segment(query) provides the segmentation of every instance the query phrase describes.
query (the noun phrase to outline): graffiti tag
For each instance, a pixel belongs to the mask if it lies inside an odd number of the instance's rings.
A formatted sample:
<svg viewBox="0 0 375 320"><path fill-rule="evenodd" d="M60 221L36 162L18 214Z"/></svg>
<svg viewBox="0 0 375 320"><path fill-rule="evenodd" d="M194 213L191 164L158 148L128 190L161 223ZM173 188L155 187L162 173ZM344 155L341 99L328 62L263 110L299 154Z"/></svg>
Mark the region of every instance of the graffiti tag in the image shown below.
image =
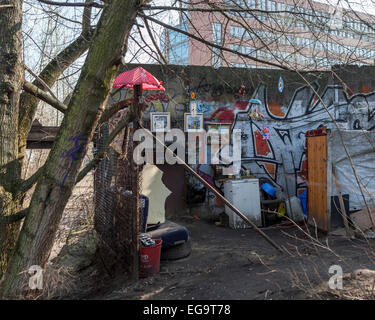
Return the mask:
<svg viewBox="0 0 375 320"><path fill-rule="evenodd" d="M73 136L69 137L68 141L70 141L74 142L74 146L70 149L64 152L61 156L63 158L71 158L71 163L66 173L60 186L62 188L64 187L66 179L71 170L73 165L75 161L82 159L84 156L84 152L86 144L87 146L88 140L88 134L81 134L83 135Z"/></svg>
<svg viewBox="0 0 375 320"><path fill-rule="evenodd" d="M164 93L158 93L156 94L149 94L145 96L145 101L148 102L154 101L156 100L160 100L161 102L168 103L170 100L168 96Z"/></svg>

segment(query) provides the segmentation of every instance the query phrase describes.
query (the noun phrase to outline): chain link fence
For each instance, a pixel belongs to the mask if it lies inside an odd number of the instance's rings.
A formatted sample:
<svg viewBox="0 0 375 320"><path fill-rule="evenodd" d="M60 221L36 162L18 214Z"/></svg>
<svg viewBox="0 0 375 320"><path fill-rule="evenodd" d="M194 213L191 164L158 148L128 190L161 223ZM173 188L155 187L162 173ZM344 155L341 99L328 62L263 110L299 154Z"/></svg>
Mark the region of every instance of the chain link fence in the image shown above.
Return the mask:
<svg viewBox="0 0 375 320"><path fill-rule="evenodd" d="M132 158L133 150L133 144L128 142L131 141L132 131L128 126L124 131L109 147L105 157L99 164L94 175L94 226L100 238L101 246L99 250L106 254L101 255L102 259L107 271L118 273L119 272L125 272L131 277L138 277L138 236L140 229L140 172L141 168L135 165ZM103 145L113 129L117 121L110 121L101 126L100 130L96 137L95 150L99 150Z"/></svg>

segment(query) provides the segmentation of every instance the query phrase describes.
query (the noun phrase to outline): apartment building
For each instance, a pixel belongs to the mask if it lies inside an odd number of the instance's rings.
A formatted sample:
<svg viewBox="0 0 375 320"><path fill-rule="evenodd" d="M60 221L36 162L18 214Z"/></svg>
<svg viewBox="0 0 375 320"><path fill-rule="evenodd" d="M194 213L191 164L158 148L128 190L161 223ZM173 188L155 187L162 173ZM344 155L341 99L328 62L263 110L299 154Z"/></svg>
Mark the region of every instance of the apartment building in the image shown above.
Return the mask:
<svg viewBox="0 0 375 320"><path fill-rule="evenodd" d="M293 68L308 69L326 69L335 64L374 64L375 54L375 16L361 12L339 8L320 2L305 0L212 0L207 4L198 3L194 0L185 5L188 10L180 15L180 23L175 27L207 41L214 43L217 47L210 46L177 31L164 30L161 41L162 49L170 64L226 66L253 68L271 67L264 62L269 62L286 65Z"/></svg>

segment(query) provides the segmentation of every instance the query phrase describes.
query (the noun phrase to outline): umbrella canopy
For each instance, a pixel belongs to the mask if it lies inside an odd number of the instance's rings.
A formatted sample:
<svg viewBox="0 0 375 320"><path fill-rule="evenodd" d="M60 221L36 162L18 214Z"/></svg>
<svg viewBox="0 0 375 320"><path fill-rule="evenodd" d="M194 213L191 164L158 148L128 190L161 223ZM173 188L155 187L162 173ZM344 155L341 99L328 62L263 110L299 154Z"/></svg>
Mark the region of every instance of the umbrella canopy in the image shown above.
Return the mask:
<svg viewBox="0 0 375 320"><path fill-rule="evenodd" d="M165 89L162 85L161 86L162 82L158 80L150 73L141 67L137 67L137 68L124 72L117 76L114 82L113 87L120 88L125 88L132 89L136 85L141 85L142 90L161 90L165 91Z"/></svg>

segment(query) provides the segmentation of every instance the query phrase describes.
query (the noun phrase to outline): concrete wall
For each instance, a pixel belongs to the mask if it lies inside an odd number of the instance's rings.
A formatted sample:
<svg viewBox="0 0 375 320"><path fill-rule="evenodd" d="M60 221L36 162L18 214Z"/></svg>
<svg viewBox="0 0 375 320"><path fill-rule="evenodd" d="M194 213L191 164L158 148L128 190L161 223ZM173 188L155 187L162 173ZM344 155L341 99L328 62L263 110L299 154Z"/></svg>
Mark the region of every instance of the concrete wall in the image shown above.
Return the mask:
<svg viewBox="0 0 375 320"><path fill-rule="evenodd" d="M290 194L298 194L306 188L305 167L305 132L323 125L329 128L335 128L332 119L336 120L340 128L357 130L362 128L368 130L375 129L375 67L350 67L334 69L336 76L331 72L303 73L307 83L297 73L279 70L222 68L216 70L210 67L194 67L171 66L167 68L156 65L143 65L143 67L163 82L167 92L157 95L153 92L144 92L145 99L150 106L147 112L156 111L167 111L171 113L173 127L183 128L183 120L184 112L189 112L190 93L195 91L198 111L204 113L205 122L223 122L232 124L232 129L242 129L242 166L250 171L258 177L268 181L277 187L285 187L281 154L284 158L284 163ZM264 116L264 120L258 120L248 116L256 107ZM119 101L129 96L129 92L121 91L112 100ZM269 139L265 141L259 131L266 127L270 133ZM210 174L209 166L202 165L200 169ZM239 94L240 85L245 85L245 94ZM320 96L327 108L329 115L318 97ZM132 69L136 65L128 65L127 69Z"/></svg>

